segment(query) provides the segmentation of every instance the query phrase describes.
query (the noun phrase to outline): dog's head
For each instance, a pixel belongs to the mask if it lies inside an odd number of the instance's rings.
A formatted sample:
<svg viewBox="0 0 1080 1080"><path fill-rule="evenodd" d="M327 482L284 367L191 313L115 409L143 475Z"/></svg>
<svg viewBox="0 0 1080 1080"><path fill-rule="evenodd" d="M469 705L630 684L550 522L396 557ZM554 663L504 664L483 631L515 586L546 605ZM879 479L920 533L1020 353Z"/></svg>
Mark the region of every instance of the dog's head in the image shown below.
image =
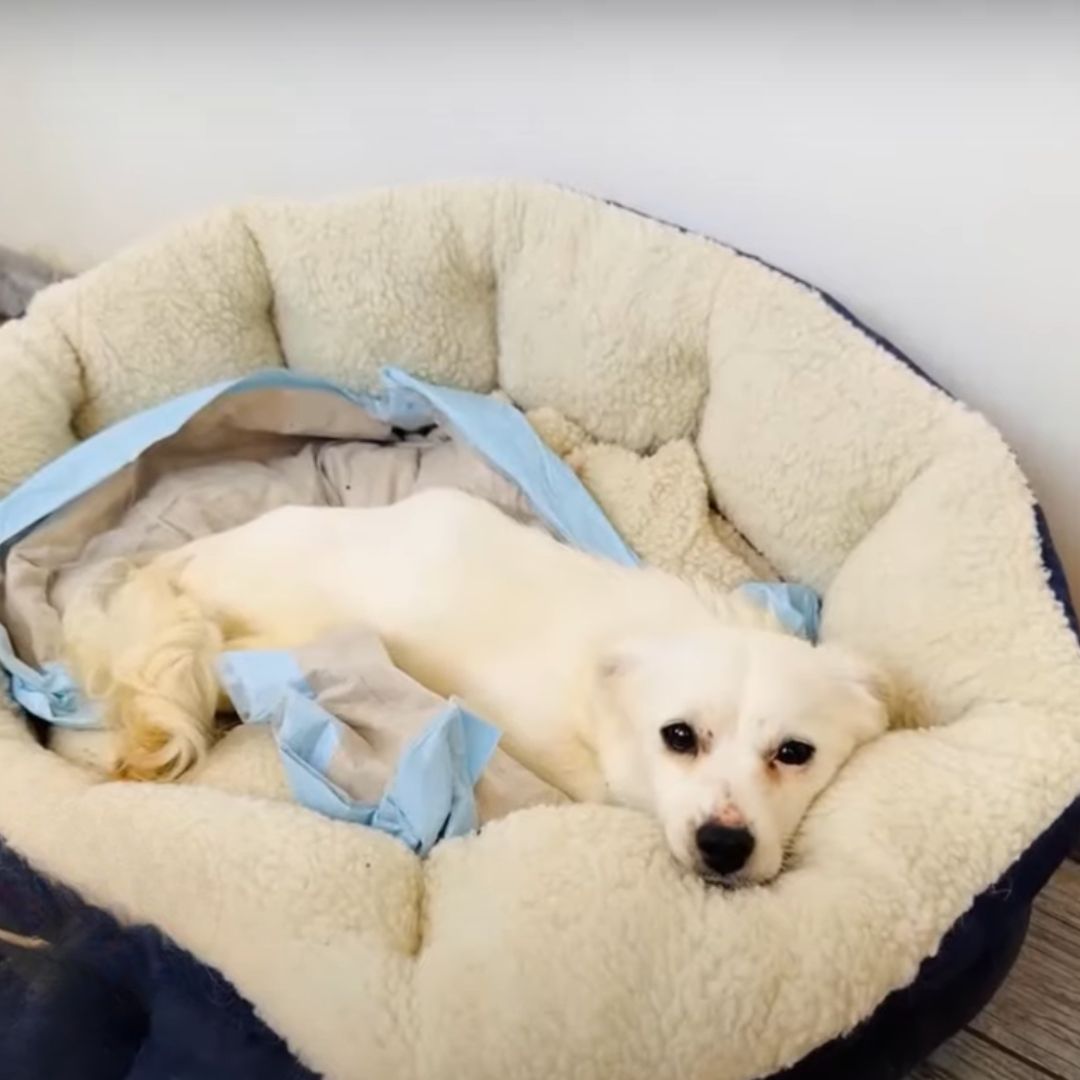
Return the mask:
<svg viewBox="0 0 1080 1080"><path fill-rule="evenodd" d="M649 810L659 818L676 859L708 878L732 885L768 881L780 872L788 845L812 801L832 779L857 746L881 734L887 726L884 683L872 667L839 646L817 646L783 633L723 626L705 631L626 643L601 664L599 755L614 800Z"/></svg>

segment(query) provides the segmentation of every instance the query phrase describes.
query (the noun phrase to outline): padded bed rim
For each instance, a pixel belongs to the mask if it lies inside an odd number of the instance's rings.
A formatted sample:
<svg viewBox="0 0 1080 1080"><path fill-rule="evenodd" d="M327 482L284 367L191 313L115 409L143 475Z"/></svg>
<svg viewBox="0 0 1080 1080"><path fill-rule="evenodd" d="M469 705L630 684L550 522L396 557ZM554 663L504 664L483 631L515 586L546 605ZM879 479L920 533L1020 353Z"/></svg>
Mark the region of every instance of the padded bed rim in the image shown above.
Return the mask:
<svg viewBox="0 0 1080 1080"><path fill-rule="evenodd" d="M916 981L886 998L868 1019L847 1036L828 1042L769 1080L898 1080L982 1009L1007 975L1024 941L1032 900L1064 858L1080 826L1080 803L1078 799L950 930L936 955L924 961ZM211 1074L232 1080L310 1080L311 1074L288 1053L278 1036L257 1017L251 1005L211 968L151 927L121 927L112 915L90 905L64 886L45 877L0 841L0 867L5 888L0 891L0 910L7 925L28 936L43 934L62 940L69 971L35 972L60 1000L76 1006L80 978L110 981L122 994L135 984L157 999L162 992L171 997L172 1011L192 1009L210 979L215 1001L202 1045L184 1046L183 1055L211 1054L226 1071ZM141 1021L141 1001L135 1001L134 1023L120 1000L99 1003L87 1014L81 1009L64 1010L66 1036L57 1078L76 1074L63 1071L63 1062L78 1062L80 1080L113 1080L119 1063L134 1064L149 1033ZM103 1027L111 1033L108 1047L100 1040ZM156 1052L170 1052L167 1031L164 1043ZM57 1023L51 1012L36 1019ZM185 1030L204 1030L204 1023L188 1026ZM6 960L0 948L0 978ZM49 997L42 997L40 1008L48 1008ZM39 962L31 952L26 963ZM24 1080L17 1069L12 1080Z"/></svg>

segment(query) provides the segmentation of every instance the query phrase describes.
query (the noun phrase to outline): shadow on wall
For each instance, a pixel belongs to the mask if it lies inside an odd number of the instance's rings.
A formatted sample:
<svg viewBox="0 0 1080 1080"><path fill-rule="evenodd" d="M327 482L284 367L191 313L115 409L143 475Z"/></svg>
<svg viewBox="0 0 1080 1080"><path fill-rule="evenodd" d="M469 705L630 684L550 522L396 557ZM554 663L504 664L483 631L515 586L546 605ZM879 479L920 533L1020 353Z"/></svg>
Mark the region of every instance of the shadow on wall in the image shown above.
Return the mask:
<svg viewBox="0 0 1080 1080"><path fill-rule="evenodd" d="M8 249L0 246L0 324L24 314L34 294L46 286L67 277L66 273L33 256Z"/></svg>

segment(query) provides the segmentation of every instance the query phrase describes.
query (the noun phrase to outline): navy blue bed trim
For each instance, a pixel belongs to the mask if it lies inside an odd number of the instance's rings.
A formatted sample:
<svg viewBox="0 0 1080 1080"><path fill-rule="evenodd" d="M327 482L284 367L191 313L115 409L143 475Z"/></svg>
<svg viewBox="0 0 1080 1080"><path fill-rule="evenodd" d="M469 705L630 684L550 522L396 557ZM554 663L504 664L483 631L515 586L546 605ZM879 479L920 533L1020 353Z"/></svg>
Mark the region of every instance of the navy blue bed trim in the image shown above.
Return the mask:
<svg viewBox="0 0 1080 1080"><path fill-rule="evenodd" d="M1047 573L1049 587L1061 604L1073 634L1080 640L1080 623L1070 593L1069 586L1061 559L1053 543L1048 523L1042 507L1036 503L1034 509L1042 560Z"/></svg>
<svg viewBox="0 0 1080 1080"><path fill-rule="evenodd" d="M0 929L52 943L39 950L0 940L0 1075L6 1080L316 1080L292 1056L281 1039L265 1026L225 979L148 926L122 927L112 916L83 902L74 892L46 880L4 844L0 842Z"/></svg>
<svg viewBox="0 0 1080 1080"><path fill-rule="evenodd" d="M974 899L972 907L946 934L936 955L924 962L912 984L888 996L854 1032L823 1045L795 1065L767 1080L899 1080L978 1013L1005 979L1024 940L1033 899L1080 840L1080 794L1060 817L1027 849L997 883ZM611 200L604 200L610 205L732 250L811 290L836 313L939 391L956 398L902 351L859 320L846 306L810 283L747 252ZM1035 523L1049 587L1061 605L1074 636L1080 641L1080 625L1061 560L1054 546L1044 512L1037 502L1034 506Z"/></svg>

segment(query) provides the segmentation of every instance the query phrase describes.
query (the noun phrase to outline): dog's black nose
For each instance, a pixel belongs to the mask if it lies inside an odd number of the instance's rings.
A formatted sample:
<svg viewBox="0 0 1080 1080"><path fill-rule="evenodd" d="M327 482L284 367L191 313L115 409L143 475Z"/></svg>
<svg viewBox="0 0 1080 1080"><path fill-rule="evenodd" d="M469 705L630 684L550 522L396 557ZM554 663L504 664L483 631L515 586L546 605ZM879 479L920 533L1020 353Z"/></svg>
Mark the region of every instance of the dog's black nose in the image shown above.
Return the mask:
<svg viewBox="0 0 1080 1080"><path fill-rule="evenodd" d="M712 871L720 875L731 874L744 867L756 844L752 833L745 827L732 828L713 822L708 822L699 827L696 834L696 843L706 866Z"/></svg>

